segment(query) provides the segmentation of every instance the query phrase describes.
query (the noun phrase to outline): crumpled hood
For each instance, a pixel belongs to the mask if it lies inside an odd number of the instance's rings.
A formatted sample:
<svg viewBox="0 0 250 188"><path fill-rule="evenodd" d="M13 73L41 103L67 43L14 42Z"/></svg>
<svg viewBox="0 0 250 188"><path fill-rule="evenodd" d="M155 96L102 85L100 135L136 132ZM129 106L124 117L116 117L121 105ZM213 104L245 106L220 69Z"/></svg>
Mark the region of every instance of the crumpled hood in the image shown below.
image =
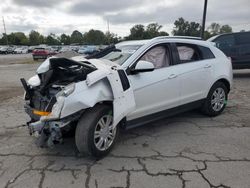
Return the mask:
<svg viewBox="0 0 250 188"><path fill-rule="evenodd" d="M103 69L102 68L106 67L106 68L115 66L118 67L119 65L111 61L103 59L87 59L83 56L77 56L70 58L70 59L77 62L86 62L91 64L98 69L99 68ZM41 74L47 72L50 68L50 60L54 58L59 58L55 56L52 57L48 58L38 67L38 68L36 72L37 74Z"/></svg>

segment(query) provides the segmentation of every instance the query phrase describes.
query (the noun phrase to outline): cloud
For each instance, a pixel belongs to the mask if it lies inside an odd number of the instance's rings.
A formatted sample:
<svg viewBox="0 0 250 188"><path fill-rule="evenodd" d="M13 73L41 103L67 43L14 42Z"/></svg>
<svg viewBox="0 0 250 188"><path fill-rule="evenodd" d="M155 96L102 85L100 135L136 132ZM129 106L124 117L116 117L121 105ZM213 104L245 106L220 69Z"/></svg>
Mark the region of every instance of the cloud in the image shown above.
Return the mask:
<svg viewBox="0 0 250 188"><path fill-rule="evenodd" d="M191 0L187 1L179 0L179 2L171 6L157 6L157 2L151 9L141 11L137 9L130 11L118 11L117 13L105 14L104 17L105 20L109 20L111 24L117 25L128 24L140 24L138 23L146 24L152 22L157 22L164 25L173 24L175 20L181 17L189 21L193 21L201 23L203 11L203 1ZM246 28L247 26L250 27L249 19L250 15L249 6L250 8L250 0L225 1L209 0L208 3L207 21L207 25L213 22L217 22L221 24L228 24L233 26L236 30L240 30L240 27Z"/></svg>
<svg viewBox="0 0 250 188"><path fill-rule="evenodd" d="M17 32L21 32L28 33L32 30L36 30L38 29L38 25L37 24L27 23L21 25L17 23L16 23L9 25L7 29L9 30L7 31Z"/></svg>
<svg viewBox="0 0 250 188"><path fill-rule="evenodd" d="M162 24L170 24L180 17L182 17L186 19L186 20L190 20L198 22L201 20L202 14L202 9L203 3L201 2L197 3L196 1L196 6L193 6L192 1L194 1L195 0L190 0L189 3L185 2L184 1L180 7L179 3L178 5L166 6L158 6L156 5L150 9L146 10L141 10L136 9L132 11L121 11L115 14L106 14L103 19L107 19L113 24L118 24L137 23L141 23L158 22Z"/></svg>
<svg viewBox="0 0 250 188"><path fill-rule="evenodd" d="M92 28L107 31L107 20L109 20L111 31L123 36L128 34L131 27L135 24L145 24L156 22L164 26L163 29L170 33L173 27L174 21L180 17L182 17L187 20L201 23L204 0L199 1L197 0L154 0L94 0L73 0L69 1L63 0L57 1L59 0L2 0L0 7L0 11L5 18L7 29L10 32L21 31L22 30L27 33L29 29L36 29L40 32L47 34L51 32L58 34L65 32L70 33L76 29L83 32ZM236 32L242 29L250 30L250 21L249 23L250 13L249 9L250 5L250 0L239 0L235 1L221 0L208 0L207 25L216 22L220 24L230 24ZM15 18L19 16L19 20Z"/></svg>
<svg viewBox="0 0 250 188"><path fill-rule="evenodd" d="M59 3L61 2L57 0L13 0L13 3L20 6L26 6L31 7L42 8L46 8L44 7L50 8Z"/></svg>
<svg viewBox="0 0 250 188"><path fill-rule="evenodd" d="M131 7L138 6L143 1L139 0L104 0L106 1L100 0L86 0L84 1L80 1L73 4L70 7L68 11L69 13L79 15L93 14L97 15L101 15L108 12L115 12L121 10L125 10ZM144 1L146 2L148 0Z"/></svg>

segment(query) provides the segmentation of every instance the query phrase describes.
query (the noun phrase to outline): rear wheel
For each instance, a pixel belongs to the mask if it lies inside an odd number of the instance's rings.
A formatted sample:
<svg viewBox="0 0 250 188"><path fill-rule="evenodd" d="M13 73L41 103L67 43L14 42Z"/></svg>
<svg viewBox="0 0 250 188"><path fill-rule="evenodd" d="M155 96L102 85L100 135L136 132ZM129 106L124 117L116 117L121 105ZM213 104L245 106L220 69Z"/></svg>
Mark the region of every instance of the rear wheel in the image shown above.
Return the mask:
<svg viewBox="0 0 250 188"><path fill-rule="evenodd" d="M75 135L75 139L76 145L80 153L87 155L91 155L95 157L100 158L106 156L110 152L114 145L117 139L118 135L119 127L117 126L113 129L112 122L113 117L112 115L112 111L111 107L104 105L97 105L92 108L87 110L80 119L77 125Z"/></svg>
<svg viewBox="0 0 250 188"><path fill-rule="evenodd" d="M226 106L227 101L228 97L228 90L224 83L220 82L216 82L212 87L210 90L202 108L202 112L207 115L212 116L216 116L220 114L224 109Z"/></svg>

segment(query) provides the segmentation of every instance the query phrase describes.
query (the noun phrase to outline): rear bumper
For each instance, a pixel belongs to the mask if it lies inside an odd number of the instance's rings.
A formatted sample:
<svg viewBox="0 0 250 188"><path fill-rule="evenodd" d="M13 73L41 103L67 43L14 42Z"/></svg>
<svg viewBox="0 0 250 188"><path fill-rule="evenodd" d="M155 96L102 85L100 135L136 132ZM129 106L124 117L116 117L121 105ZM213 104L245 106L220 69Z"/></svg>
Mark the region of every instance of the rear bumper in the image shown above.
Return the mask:
<svg viewBox="0 0 250 188"><path fill-rule="evenodd" d="M32 55L33 57L33 59L47 59L48 55L44 54L36 54L38 55L34 54Z"/></svg>

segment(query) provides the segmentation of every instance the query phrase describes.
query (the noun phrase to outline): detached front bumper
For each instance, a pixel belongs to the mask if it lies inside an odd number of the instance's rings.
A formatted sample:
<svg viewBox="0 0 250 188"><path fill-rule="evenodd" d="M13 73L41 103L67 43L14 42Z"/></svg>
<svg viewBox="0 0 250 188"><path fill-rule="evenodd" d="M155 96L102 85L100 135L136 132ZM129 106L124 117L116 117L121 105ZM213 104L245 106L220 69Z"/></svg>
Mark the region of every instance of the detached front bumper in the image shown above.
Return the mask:
<svg viewBox="0 0 250 188"><path fill-rule="evenodd" d="M61 119L60 118L55 116L56 114L52 112L47 112L39 111L33 108L27 103L24 107L25 108L25 112L29 115L31 119L27 124L29 131L30 135L34 135L34 136L38 137L37 144L38 146L43 147L47 146L51 147L55 144L62 143L63 140L62 135L62 129L68 130L71 129L70 124L72 122L77 120L80 116L80 112L72 115L65 118ZM57 111L57 107L55 105L55 110L53 111Z"/></svg>

